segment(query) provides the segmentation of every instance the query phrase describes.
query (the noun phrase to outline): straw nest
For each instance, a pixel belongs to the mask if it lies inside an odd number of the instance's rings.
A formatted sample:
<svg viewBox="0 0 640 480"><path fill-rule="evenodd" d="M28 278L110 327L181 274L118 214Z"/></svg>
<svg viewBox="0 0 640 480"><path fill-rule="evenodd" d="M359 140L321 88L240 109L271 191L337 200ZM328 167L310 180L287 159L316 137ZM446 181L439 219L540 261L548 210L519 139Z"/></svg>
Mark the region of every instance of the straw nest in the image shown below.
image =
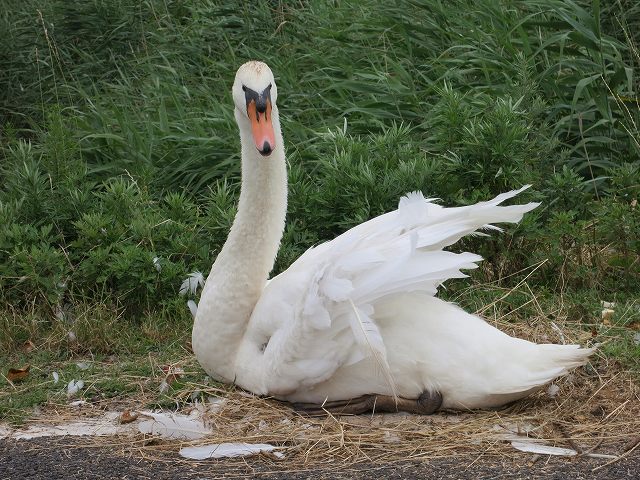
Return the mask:
<svg viewBox="0 0 640 480"><path fill-rule="evenodd" d="M501 410L465 412L442 412L429 416L399 414L375 414L356 416L305 417L292 410L288 405L272 399L261 398L240 390L195 382L185 382L173 398L185 413L195 407L190 398L215 399L215 408L205 408L204 419L211 428L211 435L192 441L167 440L138 433L132 438L92 438L87 444L118 446L122 454L151 459L194 464L193 460L180 459L178 452L184 446L229 442L268 443L279 447L285 458L279 459L269 454L262 454L262 461L290 470L332 465L376 464L410 460L422 461L447 457L463 457L470 463L484 457L508 458L524 455L510 444L513 439L534 437L547 445L570 448L582 455L604 455L602 463L610 463L640 448L640 387L634 374L625 370L615 361L598 352L589 364L556 381L552 390L545 388L533 395ZM588 343L592 335L587 328L560 321L556 318L557 325L533 320L526 323L502 323L499 318L493 320L505 332L539 342ZM121 410L141 410L145 404L145 398L130 398L116 407ZM182 364L199 371L191 356ZM56 415L66 415L71 409L59 406ZM232 464L243 460L223 459ZM99 407L113 410L114 404ZM599 334L598 341L608 341Z"/></svg>
<svg viewBox="0 0 640 480"><path fill-rule="evenodd" d="M553 399L544 391L500 411L464 412L443 412L430 416L390 414L309 418L299 415L280 402L260 398L238 391L226 392L216 411L205 416L212 429L212 434L191 444L234 442L267 443L284 447L285 461L308 466L327 462L354 463L364 461L372 463L458 456L517 455L521 453L512 448L509 441L518 436L542 439L546 444L571 448L582 454L594 452L618 455L634 447L640 431L640 387L622 372L611 369L606 375L580 371L556 382L560 390ZM154 450L174 450L186 443L164 442L150 447L141 445L147 455ZM221 391L213 390L209 394L220 395Z"/></svg>

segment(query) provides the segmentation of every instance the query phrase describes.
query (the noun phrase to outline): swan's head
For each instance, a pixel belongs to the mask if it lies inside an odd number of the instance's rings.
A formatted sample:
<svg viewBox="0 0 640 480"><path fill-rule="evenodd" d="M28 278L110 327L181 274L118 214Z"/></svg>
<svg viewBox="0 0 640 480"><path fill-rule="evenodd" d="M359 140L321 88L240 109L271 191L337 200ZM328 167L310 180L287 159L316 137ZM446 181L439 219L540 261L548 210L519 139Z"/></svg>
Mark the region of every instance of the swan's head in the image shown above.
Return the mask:
<svg viewBox="0 0 640 480"><path fill-rule="evenodd" d="M269 156L276 146L275 141L274 127L272 121L272 112L275 107L277 95L277 90L272 72L265 63L257 61L251 61L242 65L237 71L232 91L234 101L236 109L236 118L246 118L250 122L253 139L257 150L264 156Z"/></svg>

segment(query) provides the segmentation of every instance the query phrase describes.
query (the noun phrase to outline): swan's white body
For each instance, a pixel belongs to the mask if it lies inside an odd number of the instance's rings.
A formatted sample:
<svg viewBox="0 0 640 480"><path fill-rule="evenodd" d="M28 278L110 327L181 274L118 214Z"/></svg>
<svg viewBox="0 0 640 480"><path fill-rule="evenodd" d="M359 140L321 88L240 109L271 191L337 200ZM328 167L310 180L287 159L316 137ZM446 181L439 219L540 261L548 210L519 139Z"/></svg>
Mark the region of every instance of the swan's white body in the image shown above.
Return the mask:
<svg viewBox="0 0 640 480"><path fill-rule="evenodd" d="M272 395L285 400L320 404L326 400L344 400L370 394L396 395L413 400L425 391L440 391L444 408L479 408L497 406L522 397L586 361L592 350L573 345L539 345L509 336L458 307L434 297L439 284L450 278L462 277L461 269L475 268L480 257L470 253L456 254L442 250L464 236L493 223L516 222L537 204L498 206L520 191L508 192L490 201L460 208L443 208L415 193L401 199L398 209L357 226L337 238L307 251L286 271L267 282L282 235L286 211L287 180L284 151L275 99L278 95L269 68L258 62L250 62L239 69L233 91L242 145L242 186L237 215L227 241L217 258L204 287L194 323L192 345L199 362L210 375L258 394ZM275 133L275 147L269 157L261 156L251 135L251 127L243 106L243 85L256 90L272 83L272 121Z"/></svg>

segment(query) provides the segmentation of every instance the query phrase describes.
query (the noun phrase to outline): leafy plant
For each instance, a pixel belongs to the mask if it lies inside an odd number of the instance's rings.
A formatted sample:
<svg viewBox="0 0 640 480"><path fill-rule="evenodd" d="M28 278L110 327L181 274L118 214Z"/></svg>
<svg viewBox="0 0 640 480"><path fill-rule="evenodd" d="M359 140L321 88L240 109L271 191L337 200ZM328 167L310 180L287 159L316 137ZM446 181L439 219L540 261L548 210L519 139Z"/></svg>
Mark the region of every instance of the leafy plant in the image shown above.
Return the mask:
<svg viewBox="0 0 640 480"><path fill-rule="evenodd" d="M0 59L3 69L0 109L0 299L23 309L39 308L58 323L57 312L100 299L133 317L164 315L185 302L177 293L184 278L193 271L207 272L225 239L235 214L240 171L238 135L228 91L236 68L245 60L260 58L272 65L281 93L279 103L287 150L290 189L288 222L274 273L286 268L302 251L378 214L394 209L402 195L415 189L448 205L468 204L528 183L534 186L520 197L543 205L501 236L465 239L457 248L478 251L488 260L476 278L497 281L536 263L535 280L551 290L592 289L602 292L638 292L638 205L640 178L637 6L626 2L459 0L447 3L431 1L254 4L250 9L243 2L91 1L72 4L63 1L10 0L0 14Z"/></svg>

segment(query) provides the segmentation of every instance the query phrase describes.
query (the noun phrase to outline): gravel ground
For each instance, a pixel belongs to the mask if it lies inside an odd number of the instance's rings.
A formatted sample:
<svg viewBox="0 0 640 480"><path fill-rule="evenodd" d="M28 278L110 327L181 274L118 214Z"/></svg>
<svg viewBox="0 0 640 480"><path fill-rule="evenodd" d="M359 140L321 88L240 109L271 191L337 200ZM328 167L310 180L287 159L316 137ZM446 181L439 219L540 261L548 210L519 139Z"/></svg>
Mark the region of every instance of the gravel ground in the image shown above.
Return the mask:
<svg viewBox="0 0 640 480"><path fill-rule="evenodd" d="M288 471L285 462L276 463L262 458L212 460L191 465L168 456L164 461L154 461L122 456L119 451L106 447L87 447L82 438L63 437L28 440L0 440L0 479L27 479L38 480L75 479L79 480L92 479L150 479L154 480L177 479L186 480L197 479L240 478L299 479L309 478L318 479L443 479L466 478L499 479L596 479L610 480L637 479L640 475L640 449L619 461L594 472L593 468L606 464L605 460L579 458L539 457L537 461L532 463L533 455L522 454L517 460L492 458L466 459L438 459L420 463L404 462L384 465L359 464L348 468L329 465L325 467L306 470Z"/></svg>

